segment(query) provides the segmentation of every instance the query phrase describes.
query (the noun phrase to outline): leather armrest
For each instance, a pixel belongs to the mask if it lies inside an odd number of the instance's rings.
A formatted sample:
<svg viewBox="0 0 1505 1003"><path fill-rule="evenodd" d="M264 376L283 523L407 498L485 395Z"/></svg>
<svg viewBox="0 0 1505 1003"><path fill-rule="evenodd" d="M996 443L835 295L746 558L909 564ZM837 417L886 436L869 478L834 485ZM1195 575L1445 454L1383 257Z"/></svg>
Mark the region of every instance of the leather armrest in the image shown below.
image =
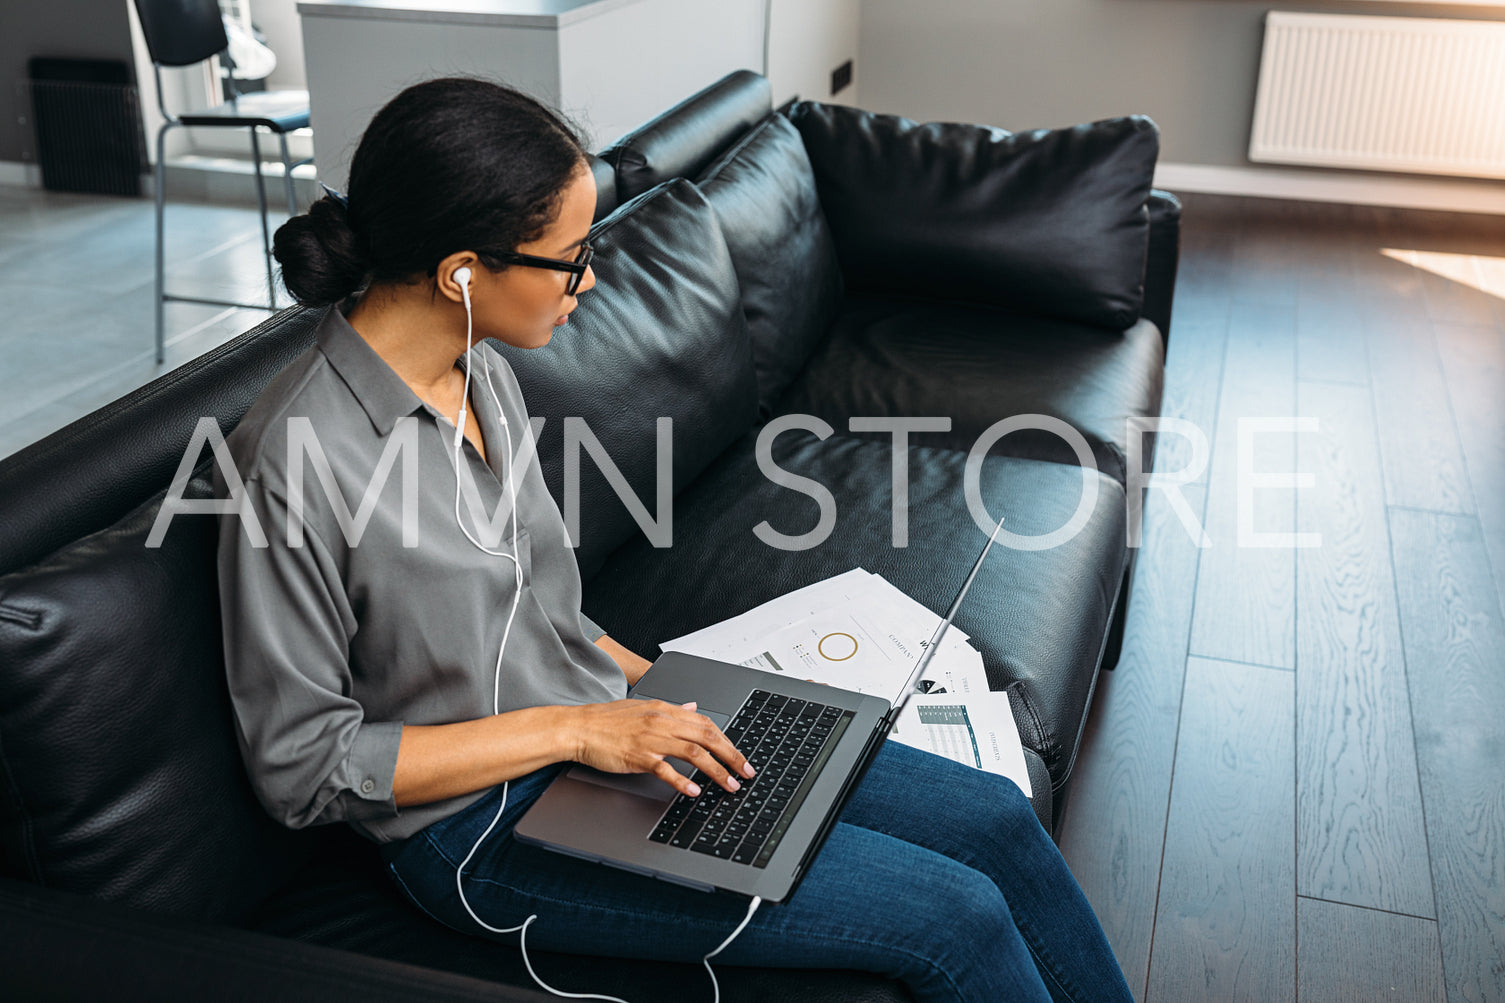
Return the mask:
<svg viewBox="0 0 1505 1003"><path fill-rule="evenodd" d="M202 926L154 916L138 910L24 882L0 878L0 977L6 998L60 1000L147 1000L208 999L254 1003L328 1003L349 999L363 1003L425 1001L537 1003L551 998L543 993L222 926Z"/></svg>
<svg viewBox="0 0 1505 1003"><path fill-rule="evenodd" d="M1150 229L1144 281L1144 298L1142 315L1157 326L1164 342L1168 342L1175 284L1178 266L1181 204L1175 195L1161 190L1152 190L1148 202Z"/></svg>

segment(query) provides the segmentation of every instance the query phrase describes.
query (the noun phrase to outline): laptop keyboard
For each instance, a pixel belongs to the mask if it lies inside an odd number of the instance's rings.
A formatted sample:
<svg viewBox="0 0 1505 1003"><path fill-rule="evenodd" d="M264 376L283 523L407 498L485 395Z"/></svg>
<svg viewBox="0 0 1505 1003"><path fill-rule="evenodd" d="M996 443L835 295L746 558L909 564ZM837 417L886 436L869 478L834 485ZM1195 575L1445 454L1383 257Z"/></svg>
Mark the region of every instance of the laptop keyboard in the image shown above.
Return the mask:
<svg viewBox="0 0 1505 1003"><path fill-rule="evenodd" d="M657 842L761 868L766 866L820 771L854 714L836 707L755 689L725 730L726 737L749 759L757 774L750 780L739 778L741 789L730 793L697 769L691 779L702 788L699 797L678 794L648 838Z"/></svg>

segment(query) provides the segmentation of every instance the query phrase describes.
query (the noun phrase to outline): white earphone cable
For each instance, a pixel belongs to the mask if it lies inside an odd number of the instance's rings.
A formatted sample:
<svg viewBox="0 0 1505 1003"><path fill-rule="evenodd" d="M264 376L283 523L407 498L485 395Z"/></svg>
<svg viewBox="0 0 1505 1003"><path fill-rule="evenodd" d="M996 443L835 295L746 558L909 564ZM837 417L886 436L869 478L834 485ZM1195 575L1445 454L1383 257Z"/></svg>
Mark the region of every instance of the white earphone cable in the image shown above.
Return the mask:
<svg viewBox="0 0 1505 1003"><path fill-rule="evenodd" d="M517 490L513 444L509 424L491 379L489 364L483 353L483 374L506 437L506 458L504 480L508 487L512 522L512 553L486 548L465 526L460 514L460 451L466 423L471 379L471 352L473 336L473 317L469 286L469 269L459 269L454 275L461 288L467 319L464 386L453 439L452 457L456 475L454 513L457 525L472 544L485 553L510 560L514 567L516 584L495 666L493 697L493 714L499 714L499 686L503 657L521 596L523 577L518 548L518 529ZM484 929L499 934L520 932L520 948L526 968L536 983L552 994L560 997L603 1000L609 1003L628 1003L618 997L558 990L545 983L534 970L526 951L526 934L528 926L539 918L533 913L518 926L503 928L492 926L479 918L466 899L463 884L464 869L501 819L507 803L510 782L504 781L501 803L495 816L456 869L456 888L462 905L473 920ZM745 918L724 942L701 959L713 981L714 1003L719 1003L719 985L709 960L729 945L749 923L763 900L754 895Z"/></svg>

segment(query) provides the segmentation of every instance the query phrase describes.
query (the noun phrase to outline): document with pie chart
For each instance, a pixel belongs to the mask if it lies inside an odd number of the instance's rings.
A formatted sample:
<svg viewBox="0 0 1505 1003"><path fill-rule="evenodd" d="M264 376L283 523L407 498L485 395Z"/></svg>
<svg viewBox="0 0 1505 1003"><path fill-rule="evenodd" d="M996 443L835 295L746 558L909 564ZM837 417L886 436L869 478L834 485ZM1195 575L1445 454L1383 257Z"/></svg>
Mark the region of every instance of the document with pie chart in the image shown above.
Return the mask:
<svg viewBox="0 0 1505 1003"><path fill-rule="evenodd" d="M907 680L941 618L879 576L859 568L784 595L733 618L662 644L663 651L678 651L879 696L896 703ZM968 636L953 624L889 738L967 765L1011 778L1028 796L1031 784L1007 693L990 691L980 653L970 645Z"/></svg>

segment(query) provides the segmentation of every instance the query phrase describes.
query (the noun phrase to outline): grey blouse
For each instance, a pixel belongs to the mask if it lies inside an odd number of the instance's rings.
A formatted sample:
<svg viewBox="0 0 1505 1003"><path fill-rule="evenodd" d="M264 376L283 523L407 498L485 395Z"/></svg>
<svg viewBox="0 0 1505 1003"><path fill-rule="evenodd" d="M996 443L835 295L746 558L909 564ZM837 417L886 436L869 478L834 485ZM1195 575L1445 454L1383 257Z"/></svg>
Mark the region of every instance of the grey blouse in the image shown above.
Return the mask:
<svg viewBox="0 0 1505 1003"><path fill-rule="evenodd" d="M492 715L497 657L517 581L511 561L479 551L456 526L452 421L421 400L353 329L338 308L332 308L317 330L317 344L274 378L226 441L243 489L240 516L222 516L218 554L226 669L242 753L258 797L272 815L290 828L343 820L377 843L404 838L476 801L483 791L398 811L391 788L402 726L461 722ZM521 391L507 362L484 344L472 349L471 420L479 421L488 460L466 441L460 459L476 490L462 493L459 512L467 530L489 549L512 553L507 436L482 376L481 359L488 361L519 465L517 547L524 583L502 663L497 701L501 712L533 706L603 702L625 697L627 681L614 660L593 643L602 633L580 613L581 581L562 518L539 470ZM237 487L216 463L215 490L223 499Z"/></svg>

